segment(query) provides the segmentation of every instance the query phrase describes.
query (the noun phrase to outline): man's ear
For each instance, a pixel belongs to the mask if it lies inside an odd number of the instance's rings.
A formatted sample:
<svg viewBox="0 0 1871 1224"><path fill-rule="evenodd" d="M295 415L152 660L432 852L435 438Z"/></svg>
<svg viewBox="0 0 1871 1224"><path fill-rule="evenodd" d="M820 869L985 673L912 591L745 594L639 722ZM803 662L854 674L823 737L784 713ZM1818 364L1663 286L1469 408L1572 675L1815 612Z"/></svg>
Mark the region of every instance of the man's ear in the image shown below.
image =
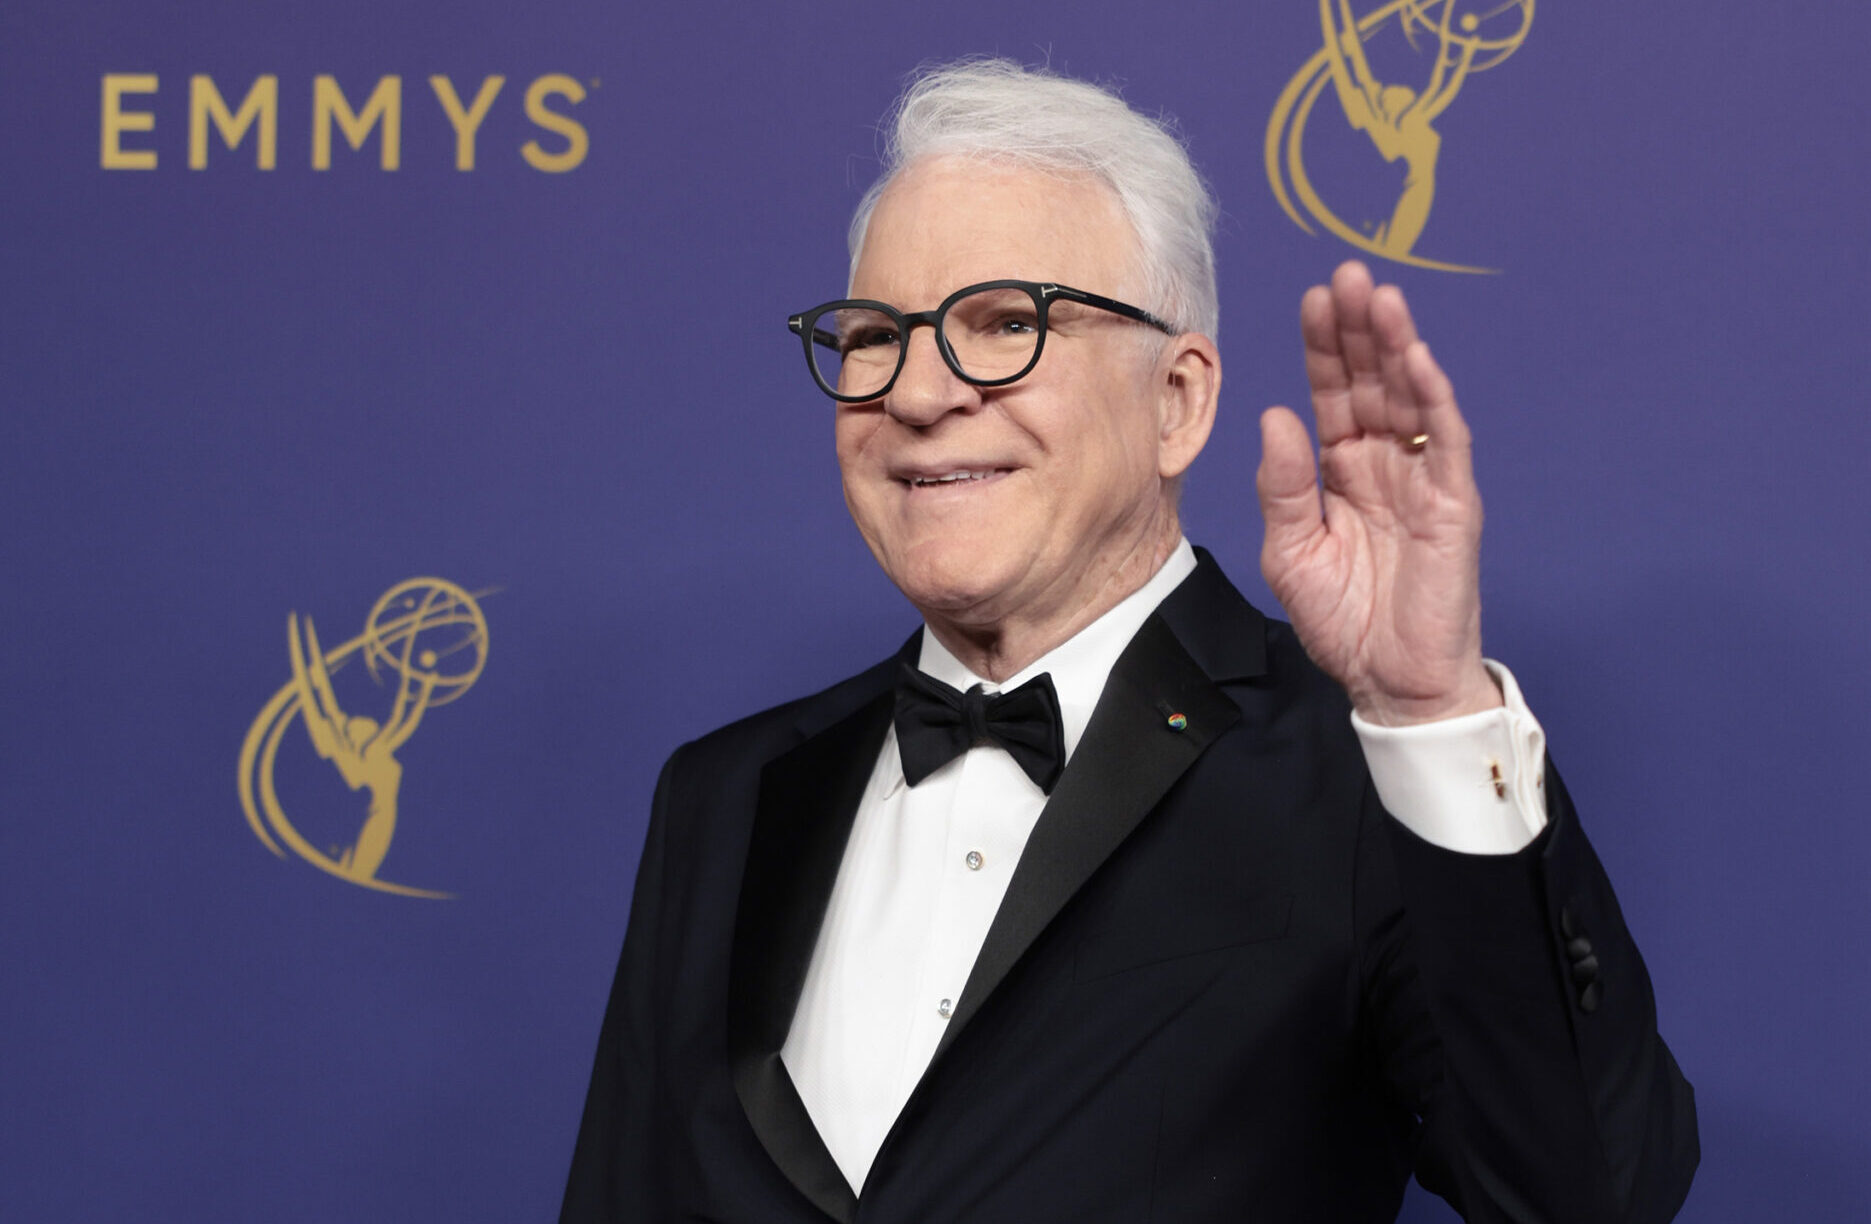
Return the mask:
<svg viewBox="0 0 1871 1224"><path fill-rule="evenodd" d="M1178 479L1202 450L1210 434L1218 405L1221 371L1219 352L1212 339L1198 333L1186 333L1171 337L1157 367L1164 372L1159 389L1159 476L1166 480Z"/></svg>

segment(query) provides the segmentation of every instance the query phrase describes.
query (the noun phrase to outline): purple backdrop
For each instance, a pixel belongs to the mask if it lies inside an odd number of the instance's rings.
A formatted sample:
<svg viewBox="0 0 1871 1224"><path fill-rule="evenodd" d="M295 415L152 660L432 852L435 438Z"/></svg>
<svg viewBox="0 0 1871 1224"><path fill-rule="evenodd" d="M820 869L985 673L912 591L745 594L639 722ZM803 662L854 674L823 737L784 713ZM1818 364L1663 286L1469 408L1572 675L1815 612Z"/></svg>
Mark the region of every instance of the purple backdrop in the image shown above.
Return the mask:
<svg viewBox="0 0 1871 1224"><path fill-rule="evenodd" d="M1120 83L1134 104L1175 113L1220 195L1225 415L1186 497L1188 527L1258 599L1257 410L1303 397L1295 303L1350 248L1301 231L1279 208L1262 166L1262 137L1280 89L1322 44L1314 3L774 5L751 17L673 6L358 3L57 6L40 0L0 11L0 573L0 968L0 1219L31 1221L521 1221L555 1212L657 766L681 739L841 676L894 647L914 622L850 530L836 486L827 403L810 387L785 315L842 291L844 219L875 168L873 121L918 61L993 51ZM1756 5L1547 3L1513 58L1469 80L1443 117L1435 204L1418 251L1505 270L1482 277L1377 265L1404 285L1474 424L1489 518L1484 571L1489 651L1517 668L1648 955L1666 1034L1698 1091L1705 1161L1684 1220L1868 1219L1866 880L1871 861L1849 697L1871 683L1863 625L1871 534L1856 474L1871 449L1865 328L1867 151L1859 85L1871 16L1845 5L1797 21ZM442 901L383 894L269 852L241 810L236 765L249 726L292 675L287 614L312 616L328 653L359 632L380 593L422 574L477 592L488 630L486 671L458 703L433 706L400 751L399 825L382 877L455 893ZM292 726L273 770L282 805L309 839L354 837L366 803ZM401 77L400 168L379 169L382 129L313 170L315 78L329 73L356 111L385 75ZM189 168L192 74L237 106L257 76L277 76L277 169L256 169L257 128L233 151L209 125L206 169ZM1315 115L1314 181L1393 200L1401 175L1351 134L1328 91ZM446 74L466 105L487 75L504 75L464 173L429 75ZM122 95L122 151L155 151L154 170L104 169L105 79L154 73L156 91ZM541 101L576 122L589 150L569 171L537 170L520 149L571 160L577 142L527 116L527 87L556 73L577 84ZM354 666L335 675L338 699L383 721L392 697ZM1447 1219L1440 1204L1413 1198L1407 1219Z"/></svg>

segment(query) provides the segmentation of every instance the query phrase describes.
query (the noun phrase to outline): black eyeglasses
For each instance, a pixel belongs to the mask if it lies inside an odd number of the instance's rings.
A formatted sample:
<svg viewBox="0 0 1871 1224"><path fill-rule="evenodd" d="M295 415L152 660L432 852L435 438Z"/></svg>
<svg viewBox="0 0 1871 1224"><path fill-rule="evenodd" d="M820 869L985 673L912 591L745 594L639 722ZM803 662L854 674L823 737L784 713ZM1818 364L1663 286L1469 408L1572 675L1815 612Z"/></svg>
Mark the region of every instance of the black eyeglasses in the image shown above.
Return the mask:
<svg viewBox="0 0 1871 1224"><path fill-rule="evenodd" d="M943 360L960 379L978 386L1001 386L1018 380L1033 370L1043 350L1049 309L1055 301L1065 300L1106 311L1174 335L1178 330L1161 318L1129 304L1058 284L998 279L958 289L932 311L904 313L883 302L858 299L835 300L788 319L788 328L801 337L812 376L822 390L840 402L863 402L887 394L903 368L909 334L916 326L932 326Z"/></svg>

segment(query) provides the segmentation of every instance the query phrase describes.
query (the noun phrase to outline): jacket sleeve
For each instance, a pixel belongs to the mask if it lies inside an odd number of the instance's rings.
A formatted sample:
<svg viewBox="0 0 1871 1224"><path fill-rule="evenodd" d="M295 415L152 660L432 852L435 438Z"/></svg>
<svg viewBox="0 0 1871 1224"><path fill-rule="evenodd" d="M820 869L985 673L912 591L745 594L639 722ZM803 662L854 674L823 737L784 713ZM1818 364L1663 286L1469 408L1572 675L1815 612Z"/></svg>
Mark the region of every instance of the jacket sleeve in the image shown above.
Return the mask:
<svg viewBox="0 0 1871 1224"><path fill-rule="evenodd" d="M653 1111L659 1088L655 1025L652 1006L657 971L661 898L665 867L669 797L679 751L666 763L659 780L631 903L627 932L605 1015L560 1216L561 1224L619 1224L663 1218Z"/></svg>
<svg viewBox="0 0 1871 1224"><path fill-rule="evenodd" d="M1671 1220L1686 1196L1699 1154L1692 1090L1658 1033L1651 984L1605 873L1579 825L1571 802L1549 760L1546 768L1549 825L1531 845L1513 856L1464 855L1433 846L1382 812L1373 792L1359 892L1368 925L1364 977L1381 1055L1394 1089L1422 1118L1417 1178L1475 1224L1500 1221L1657 1222ZM1394 892L1376 876L1387 861L1394 870Z"/></svg>

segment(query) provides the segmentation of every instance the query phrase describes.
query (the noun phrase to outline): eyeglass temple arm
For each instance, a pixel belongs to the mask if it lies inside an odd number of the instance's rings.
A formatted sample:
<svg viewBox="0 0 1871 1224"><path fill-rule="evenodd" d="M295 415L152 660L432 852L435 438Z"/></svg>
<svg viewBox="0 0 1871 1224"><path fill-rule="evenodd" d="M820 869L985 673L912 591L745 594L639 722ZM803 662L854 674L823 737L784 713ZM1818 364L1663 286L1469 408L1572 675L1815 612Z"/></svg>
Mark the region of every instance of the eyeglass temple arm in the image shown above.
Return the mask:
<svg viewBox="0 0 1871 1224"><path fill-rule="evenodd" d="M1045 298L1062 295L1091 306L1138 321L1171 335L1178 334L1179 329L1157 316L1132 305L1094 293L1056 284L1048 283L1040 286L1040 294Z"/></svg>
<svg viewBox="0 0 1871 1224"><path fill-rule="evenodd" d="M833 333L815 325L812 331L812 341L830 349L837 350L839 346L837 336ZM793 316L788 319L788 328L795 334L802 334L804 325L802 316Z"/></svg>

